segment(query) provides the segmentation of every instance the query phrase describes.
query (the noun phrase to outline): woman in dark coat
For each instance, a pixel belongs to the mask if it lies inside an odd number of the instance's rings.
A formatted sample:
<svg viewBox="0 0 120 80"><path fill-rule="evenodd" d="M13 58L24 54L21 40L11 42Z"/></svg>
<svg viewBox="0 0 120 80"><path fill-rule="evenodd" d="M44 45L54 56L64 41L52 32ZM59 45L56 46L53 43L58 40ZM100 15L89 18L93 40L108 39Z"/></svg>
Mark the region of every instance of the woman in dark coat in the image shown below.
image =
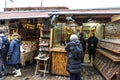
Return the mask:
<svg viewBox="0 0 120 80"><path fill-rule="evenodd" d="M9 49L8 53L7 57L8 55L8 64L14 66L15 70L14 73L16 73L14 76L14 77L21 76L21 73L19 65L20 61L20 40L17 38L19 38L19 34L17 33L15 33L12 35L13 39L14 40L11 40Z"/></svg>
<svg viewBox="0 0 120 80"><path fill-rule="evenodd" d="M80 65L81 61L81 57L80 57L83 53L83 49L81 44L79 40L78 39L77 35L74 34L70 36L70 40L67 44L65 48L65 49L67 52L67 59L68 57L67 63L67 67L66 68L70 75L70 80L81 80L81 75L80 73L81 69L80 71L81 68L80 67L81 63ZM80 50L79 51L77 57L75 52L74 54L74 50L78 48L75 48L76 44Z"/></svg>

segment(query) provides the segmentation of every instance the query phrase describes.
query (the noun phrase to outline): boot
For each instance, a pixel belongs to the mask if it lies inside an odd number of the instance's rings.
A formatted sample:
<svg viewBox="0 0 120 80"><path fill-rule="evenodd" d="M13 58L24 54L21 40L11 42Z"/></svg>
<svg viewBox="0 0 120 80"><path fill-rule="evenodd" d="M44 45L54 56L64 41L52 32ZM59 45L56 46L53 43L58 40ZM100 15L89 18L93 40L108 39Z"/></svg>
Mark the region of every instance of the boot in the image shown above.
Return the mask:
<svg viewBox="0 0 120 80"><path fill-rule="evenodd" d="M13 76L16 77L21 76L22 75L20 69L18 69L17 71L16 69L16 74Z"/></svg>
<svg viewBox="0 0 120 80"><path fill-rule="evenodd" d="M13 72L12 70L12 73L17 73L17 72L16 68Z"/></svg>

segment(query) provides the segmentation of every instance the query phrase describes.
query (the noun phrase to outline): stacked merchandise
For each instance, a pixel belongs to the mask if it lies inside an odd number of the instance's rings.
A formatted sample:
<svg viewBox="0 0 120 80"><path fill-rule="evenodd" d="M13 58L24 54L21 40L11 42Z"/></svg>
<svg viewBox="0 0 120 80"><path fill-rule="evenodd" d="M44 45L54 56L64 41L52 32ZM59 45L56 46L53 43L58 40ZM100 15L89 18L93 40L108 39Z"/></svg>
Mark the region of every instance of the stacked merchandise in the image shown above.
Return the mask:
<svg viewBox="0 0 120 80"><path fill-rule="evenodd" d="M40 33L39 44L39 57L44 57L49 53L50 39L50 27L46 26L44 26L40 29Z"/></svg>
<svg viewBox="0 0 120 80"><path fill-rule="evenodd" d="M35 55L35 50L37 50L37 46L36 41L23 41L22 44L22 46L24 50L25 51L21 53L21 57L19 58L21 58L20 63L21 61L22 66L25 66L25 62L30 61L32 63L33 60Z"/></svg>
<svg viewBox="0 0 120 80"><path fill-rule="evenodd" d="M38 42L34 41L22 41L22 46L23 48L26 52L30 51L38 49L37 48L37 44L36 43Z"/></svg>

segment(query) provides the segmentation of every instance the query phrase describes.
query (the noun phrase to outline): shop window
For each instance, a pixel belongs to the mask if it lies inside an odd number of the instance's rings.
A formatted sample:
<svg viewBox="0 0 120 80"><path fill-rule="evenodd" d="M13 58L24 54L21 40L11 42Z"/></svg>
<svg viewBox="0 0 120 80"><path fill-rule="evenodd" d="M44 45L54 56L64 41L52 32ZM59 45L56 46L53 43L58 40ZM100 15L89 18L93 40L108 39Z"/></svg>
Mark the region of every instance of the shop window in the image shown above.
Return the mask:
<svg viewBox="0 0 120 80"><path fill-rule="evenodd" d="M53 34L53 45L54 47L58 47L58 46L65 46L66 44L69 41L69 38L71 34L78 34L78 32L77 32L78 30L77 29L78 29L78 27L76 25L73 25L73 24L67 25L66 23L57 23L56 26L54 27L54 34ZM80 28L80 27L79 28Z"/></svg>

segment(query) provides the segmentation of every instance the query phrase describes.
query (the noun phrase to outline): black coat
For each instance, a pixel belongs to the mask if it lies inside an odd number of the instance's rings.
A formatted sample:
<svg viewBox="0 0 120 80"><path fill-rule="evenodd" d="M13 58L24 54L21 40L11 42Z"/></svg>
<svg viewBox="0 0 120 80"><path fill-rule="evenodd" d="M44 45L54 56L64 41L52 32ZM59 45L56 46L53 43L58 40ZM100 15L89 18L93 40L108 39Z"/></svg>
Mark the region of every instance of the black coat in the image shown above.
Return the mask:
<svg viewBox="0 0 120 80"><path fill-rule="evenodd" d="M65 49L67 52L67 59L68 57L67 62L67 67L66 68L68 72L73 73L80 73L80 68L81 58L76 60L72 57L72 51L71 51L73 47L74 49L74 45L72 45L72 42L75 42L78 46L79 44L79 49L80 47L83 55L83 49L81 44L79 40L73 40L68 43L67 44L65 48Z"/></svg>
<svg viewBox="0 0 120 80"><path fill-rule="evenodd" d="M86 49L86 41L83 37L79 37L81 38L79 39L81 44L82 44L83 50L84 52Z"/></svg>
<svg viewBox="0 0 120 80"><path fill-rule="evenodd" d="M97 48L98 40L95 36L88 38L87 42L88 44L88 50L92 50Z"/></svg>
<svg viewBox="0 0 120 80"><path fill-rule="evenodd" d="M3 44L5 47L1 50L0 51L1 55L0 53L0 60L2 58L5 62L6 60L7 54L9 47L9 43L8 39L4 36L0 36L2 38L3 42Z"/></svg>

